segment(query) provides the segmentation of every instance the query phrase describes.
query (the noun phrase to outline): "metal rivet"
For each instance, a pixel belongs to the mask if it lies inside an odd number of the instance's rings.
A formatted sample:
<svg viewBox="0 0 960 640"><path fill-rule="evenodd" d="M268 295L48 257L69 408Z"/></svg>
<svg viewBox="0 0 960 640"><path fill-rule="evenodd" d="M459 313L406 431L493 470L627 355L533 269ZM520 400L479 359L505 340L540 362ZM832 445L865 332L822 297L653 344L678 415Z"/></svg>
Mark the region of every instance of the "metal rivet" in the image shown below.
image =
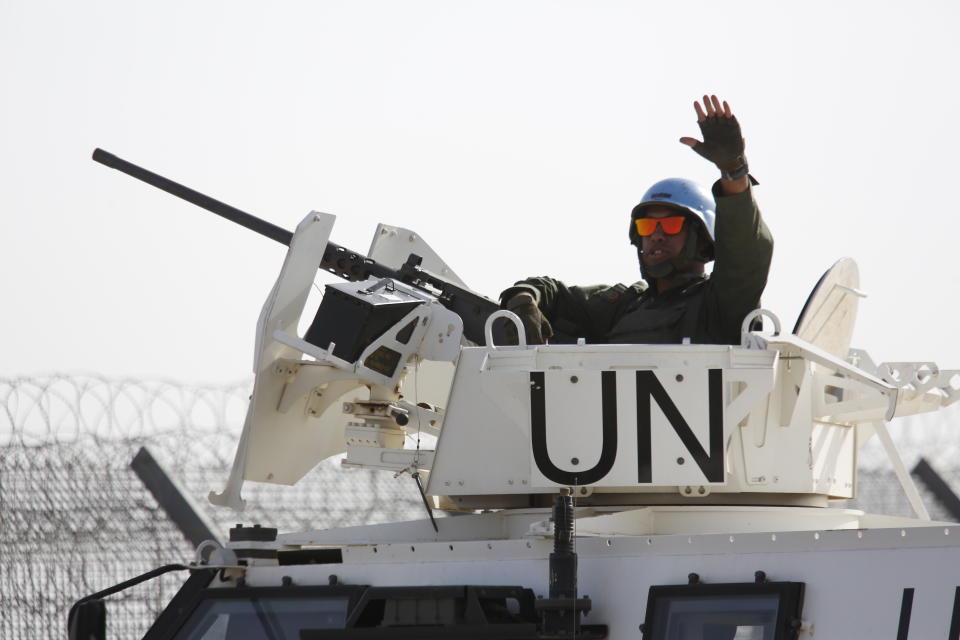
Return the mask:
<svg viewBox="0 0 960 640"><path fill-rule="evenodd" d="M576 465L580 464L579 463L579 459L577 457L573 457L572 459L571 457L571 464Z"/></svg>
<svg viewBox="0 0 960 640"><path fill-rule="evenodd" d="M579 379L578 376L571 376L570 378L570 382L575 384L578 383Z"/></svg>
<svg viewBox="0 0 960 640"><path fill-rule="evenodd" d="M683 457L678 457L677 460L677 464L679 465L683 465L685 461Z"/></svg>
<svg viewBox="0 0 960 640"><path fill-rule="evenodd" d="M684 376L681 374L677 374L675 378L677 382L681 382L684 380Z"/></svg>

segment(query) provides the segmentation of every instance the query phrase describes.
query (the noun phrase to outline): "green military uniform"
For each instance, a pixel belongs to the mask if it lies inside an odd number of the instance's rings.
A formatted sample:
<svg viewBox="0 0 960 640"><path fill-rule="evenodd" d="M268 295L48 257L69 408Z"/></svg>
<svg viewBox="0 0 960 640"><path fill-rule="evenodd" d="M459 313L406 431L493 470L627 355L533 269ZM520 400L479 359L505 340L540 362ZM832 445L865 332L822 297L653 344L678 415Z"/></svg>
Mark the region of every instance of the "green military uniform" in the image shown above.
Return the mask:
<svg viewBox="0 0 960 640"><path fill-rule="evenodd" d="M688 336L694 344L739 344L743 319L751 311L757 308L766 283L772 254L773 239L762 219L750 188L740 194L722 195L718 182L713 188L717 209L715 228L715 265L711 275L695 274L675 276L681 282L669 290L659 293L642 281L629 286L622 285L568 286L558 280L546 277L531 278L518 282L500 296L504 302L517 293L528 292L534 296L541 311L553 326L555 333L550 342L571 343L582 337L589 343L630 343L659 344L680 343Z"/></svg>

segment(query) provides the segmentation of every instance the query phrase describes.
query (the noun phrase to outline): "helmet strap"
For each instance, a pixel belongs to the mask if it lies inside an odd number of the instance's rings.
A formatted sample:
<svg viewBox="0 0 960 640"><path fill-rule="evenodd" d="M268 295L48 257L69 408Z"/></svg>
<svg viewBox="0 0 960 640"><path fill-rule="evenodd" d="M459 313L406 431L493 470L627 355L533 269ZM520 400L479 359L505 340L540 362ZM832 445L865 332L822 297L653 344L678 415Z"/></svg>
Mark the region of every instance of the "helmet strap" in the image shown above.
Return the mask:
<svg viewBox="0 0 960 640"><path fill-rule="evenodd" d="M636 245L642 278L648 282L659 279L668 277L672 275L676 272L676 266L673 260L668 260L649 266L644 263L642 256L642 249L640 244Z"/></svg>
<svg viewBox="0 0 960 640"><path fill-rule="evenodd" d="M684 246L679 257L688 260L694 260L698 259L698 247L700 239L700 233L698 228L691 224L691 227L688 231Z"/></svg>
<svg viewBox="0 0 960 640"><path fill-rule="evenodd" d="M689 264L690 261L705 261L703 256L698 252L696 238L692 242L688 239L680 255L675 258L652 265L646 265L642 258L642 250L640 245L636 245L641 274L644 280L651 284L654 280L676 276L682 273L678 268L678 264Z"/></svg>

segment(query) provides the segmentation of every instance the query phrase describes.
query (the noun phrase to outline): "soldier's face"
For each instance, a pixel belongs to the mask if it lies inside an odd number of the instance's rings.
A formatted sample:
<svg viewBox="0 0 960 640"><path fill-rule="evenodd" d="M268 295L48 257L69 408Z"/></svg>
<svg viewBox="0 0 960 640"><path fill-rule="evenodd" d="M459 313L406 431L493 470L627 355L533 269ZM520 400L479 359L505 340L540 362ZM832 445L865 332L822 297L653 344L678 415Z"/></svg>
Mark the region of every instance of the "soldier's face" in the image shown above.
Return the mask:
<svg viewBox="0 0 960 640"><path fill-rule="evenodd" d="M671 235L666 234L658 223L653 235L641 237L642 260L645 265L650 266L680 256L687 239L689 222L687 220L679 233ZM645 218L662 218L679 215L676 210L665 207L658 207L654 206L647 209Z"/></svg>

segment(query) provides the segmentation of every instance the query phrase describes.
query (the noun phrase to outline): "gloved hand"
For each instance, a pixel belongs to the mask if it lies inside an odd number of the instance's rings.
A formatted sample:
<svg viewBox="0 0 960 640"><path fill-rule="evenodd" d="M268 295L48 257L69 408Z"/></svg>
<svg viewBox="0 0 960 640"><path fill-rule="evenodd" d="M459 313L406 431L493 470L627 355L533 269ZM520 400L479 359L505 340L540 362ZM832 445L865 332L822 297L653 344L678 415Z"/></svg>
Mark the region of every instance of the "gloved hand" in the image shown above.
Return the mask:
<svg viewBox="0 0 960 640"><path fill-rule="evenodd" d="M679 140L689 146L700 155L714 163L720 170L723 178L734 181L748 174L748 164L744 154L745 144L739 124L726 101L721 104L716 96L703 96L704 110L698 102L694 103L698 118L698 122L703 138L702 142L690 137L684 137Z"/></svg>
<svg viewBox="0 0 960 640"><path fill-rule="evenodd" d="M506 304L506 309L519 316L523 324L528 344L543 344L553 335L552 326L540 310L532 295L528 293L520 293L511 297ZM513 322L508 322L507 334L511 344L518 344L519 339Z"/></svg>

